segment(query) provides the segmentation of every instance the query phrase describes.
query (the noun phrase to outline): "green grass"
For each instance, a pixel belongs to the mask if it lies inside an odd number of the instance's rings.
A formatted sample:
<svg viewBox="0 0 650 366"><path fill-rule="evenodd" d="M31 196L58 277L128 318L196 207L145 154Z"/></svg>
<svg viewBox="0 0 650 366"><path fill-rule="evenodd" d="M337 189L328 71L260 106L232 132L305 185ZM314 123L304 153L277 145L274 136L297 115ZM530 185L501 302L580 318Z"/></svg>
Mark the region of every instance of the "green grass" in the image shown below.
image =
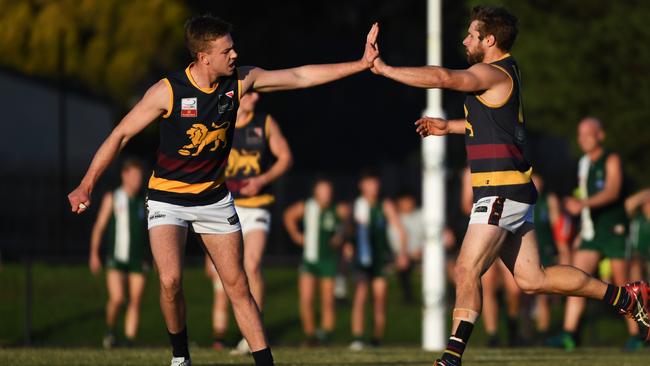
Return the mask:
<svg viewBox="0 0 650 366"><path fill-rule="evenodd" d="M85 265L57 265L38 263L33 266L34 294L32 324L32 344L39 347L99 347L105 329L104 320L104 306L106 299L105 276L92 277ZM271 267L264 270L267 281L267 299L264 321L272 344L276 346L298 346L303 338L298 312L297 269L289 267ZM0 269L0 347L23 345L25 324L25 271L21 264L4 264ZM191 342L197 346L209 346L211 339L211 326L210 313L212 298L211 285L204 275L202 267L189 265L185 273L184 284L188 307L188 328ZM421 328L421 306L404 304L393 276L389 276L388 316L385 342L386 346L416 346L420 344ZM583 345L590 346L622 347L626 339L624 323L615 315L600 304L590 301L582 334ZM148 283L143 300L141 320L137 342L139 346L158 347L167 345L167 337L158 302L158 283L155 272L148 273ZM351 341L350 328L350 304L344 304L337 307L337 324L333 340L335 345L342 346ZM474 346L484 345L485 335L479 322L471 339ZM232 344L236 343L240 336L232 318L227 340ZM558 324L562 316L561 302L555 305L554 324ZM419 275L414 272L414 287L418 295L420 286ZM369 311L365 334L369 334L371 311ZM126 355L137 356L141 351L127 351ZM32 354L50 351L37 348ZM89 357L105 353L93 353L89 350ZM117 332L121 335L121 321Z"/></svg>
<svg viewBox="0 0 650 366"><path fill-rule="evenodd" d="M647 350L632 354L621 353L618 349L605 348L593 349L584 349L571 353L537 348L503 349L497 350L491 349L473 348L467 351L463 361L465 365L496 366L512 365L541 366L569 365L576 366L637 366L648 365L650 354ZM169 350L156 348L103 351L95 349L74 349L33 348L29 349L0 349L0 365L41 366L67 365L65 366L81 365L106 366L113 365L168 365L170 359ZM305 349L287 348L275 348L274 355L277 365L389 365L430 366L436 354L424 352L416 348L398 348L392 347L354 353L342 348ZM225 352L218 352L205 348L192 348L193 365L253 365L253 360L248 356L230 356Z"/></svg>

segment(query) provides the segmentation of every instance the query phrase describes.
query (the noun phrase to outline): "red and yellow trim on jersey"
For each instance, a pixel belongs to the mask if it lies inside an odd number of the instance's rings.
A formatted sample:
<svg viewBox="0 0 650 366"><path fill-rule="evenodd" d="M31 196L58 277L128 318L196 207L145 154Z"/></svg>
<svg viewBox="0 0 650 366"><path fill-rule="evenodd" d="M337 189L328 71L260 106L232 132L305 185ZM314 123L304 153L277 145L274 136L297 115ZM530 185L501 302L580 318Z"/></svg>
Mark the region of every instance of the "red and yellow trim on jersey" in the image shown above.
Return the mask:
<svg viewBox="0 0 650 366"><path fill-rule="evenodd" d="M263 194L261 195L252 197L248 197L238 198L234 200L235 205L248 208L254 208L266 206L274 202L275 200L274 196L270 194Z"/></svg>
<svg viewBox="0 0 650 366"><path fill-rule="evenodd" d="M195 63L191 63L185 70L186 75L191 84L196 88L205 93L210 94L214 92L218 87L218 83L215 83L212 87L208 88L203 88L198 85L194 79L190 71L190 67Z"/></svg>
<svg viewBox="0 0 650 366"><path fill-rule="evenodd" d="M148 187L150 189L161 191L184 194L197 194L202 193L208 190L216 188L222 185L226 178L222 175L219 179L210 182L196 183L187 183L179 181L166 179L158 177L157 178L153 173L149 180Z"/></svg>
<svg viewBox="0 0 650 366"><path fill-rule="evenodd" d="M165 78L161 80L163 80L167 86L170 94L169 95L168 105L166 113L162 115L162 118L168 118L171 114L173 109L173 105L174 97L173 89L170 82L167 78Z"/></svg>
<svg viewBox="0 0 650 366"><path fill-rule="evenodd" d="M471 175L472 187L496 186L526 184L531 182L532 166L527 172L521 172L516 170L508 171L498 171L490 172L472 173Z"/></svg>

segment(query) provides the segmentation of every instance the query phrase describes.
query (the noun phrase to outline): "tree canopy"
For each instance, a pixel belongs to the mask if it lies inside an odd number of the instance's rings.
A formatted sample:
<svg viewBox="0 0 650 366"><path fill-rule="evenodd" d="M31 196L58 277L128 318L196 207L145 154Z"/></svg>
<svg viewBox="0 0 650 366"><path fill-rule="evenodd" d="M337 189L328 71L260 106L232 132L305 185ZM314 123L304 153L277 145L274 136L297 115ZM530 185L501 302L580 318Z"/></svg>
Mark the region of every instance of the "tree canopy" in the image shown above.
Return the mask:
<svg viewBox="0 0 650 366"><path fill-rule="evenodd" d="M183 42L183 32L182 25L189 13L181 0L38 0L22 1L0 0L0 43L2 47L0 54L0 64L27 74L49 78L58 77L60 53L63 49L66 80L83 84L95 93L108 96L115 100L125 102L131 97L136 85L144 80L152 69L170 69Z"/></svg>

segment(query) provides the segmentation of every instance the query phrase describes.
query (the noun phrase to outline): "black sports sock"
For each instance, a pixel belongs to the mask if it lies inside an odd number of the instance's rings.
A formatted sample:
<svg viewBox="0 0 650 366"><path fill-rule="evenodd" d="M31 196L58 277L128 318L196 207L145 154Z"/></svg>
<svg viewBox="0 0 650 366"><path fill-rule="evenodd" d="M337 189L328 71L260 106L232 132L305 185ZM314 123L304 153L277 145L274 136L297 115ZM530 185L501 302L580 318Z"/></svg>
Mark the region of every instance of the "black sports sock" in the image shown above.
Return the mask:
<svg viewBox="0 0 650 366"><path fill-rule="evenodd" d="M454 335L449 338L448 344L441 358L447 365L451 366L460 365L461 363L461 358L474 326L472 323L463 320L460 323Z"/></svg>
<svg viewBox="0 0 650 366"><path fill-rule="evenodd" d="M175 334L168 331L169 338L172 346L172 353L174 357L182 357L189 358L188 342L187 331L187 326L180 332Z"/></svg>
<svg viewBox="0 0 650 366"><path fill-rule="evenodd" d="M269 347L268 347L261 350L253 352L252 353L255 363L256 366L273 366L274 364L273 356Z"/></svg>
<svg viewBox="0 0 650 366"><path fill-rule="evenodd" d="M627 311L632 302L632 298L629 294L624 288L608 284L608 285L603 301L604 301L614 307L615 309L623 311Z"/></svg>

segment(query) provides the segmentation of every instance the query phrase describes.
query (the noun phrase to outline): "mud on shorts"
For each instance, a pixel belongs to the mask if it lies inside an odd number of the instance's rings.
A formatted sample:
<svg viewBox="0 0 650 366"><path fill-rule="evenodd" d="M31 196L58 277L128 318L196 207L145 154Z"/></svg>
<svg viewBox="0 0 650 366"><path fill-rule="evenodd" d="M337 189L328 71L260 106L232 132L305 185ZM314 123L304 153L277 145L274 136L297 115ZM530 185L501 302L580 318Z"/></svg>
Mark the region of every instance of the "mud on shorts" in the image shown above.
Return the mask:
<svg viewBox="0 0 650 366"><path fill-rule="evenodd" d="M271 219L271 214L269 210L265 208L252 208L239 206L235 205L236 211L239 217L243 236L248 232L255 230L262 230L266 233L268 233L270 229Z"/></svg>
<svg viewBox="0 0 650 366"><path fill-rule="evenodd" d="M158 226L163 225L174 225L188 228L187 227L191 224L193 231L198 234L226 234L242 230L231 194L229 193L224 198L213 204L197 206L183 206L157 201L147 200L148 216L148 229Z"/></svg>
<svg viewBox="0 0 650 366"><path fill-rule="evenodd" d="M515 233L523 224L527 222L532 224L534 222L533 218L534 204L528 204L515 201L503 197L493 196L480 198L473 206L470 217L469 225L476 224L488 224L500 227L510 232Z"/></svg>

